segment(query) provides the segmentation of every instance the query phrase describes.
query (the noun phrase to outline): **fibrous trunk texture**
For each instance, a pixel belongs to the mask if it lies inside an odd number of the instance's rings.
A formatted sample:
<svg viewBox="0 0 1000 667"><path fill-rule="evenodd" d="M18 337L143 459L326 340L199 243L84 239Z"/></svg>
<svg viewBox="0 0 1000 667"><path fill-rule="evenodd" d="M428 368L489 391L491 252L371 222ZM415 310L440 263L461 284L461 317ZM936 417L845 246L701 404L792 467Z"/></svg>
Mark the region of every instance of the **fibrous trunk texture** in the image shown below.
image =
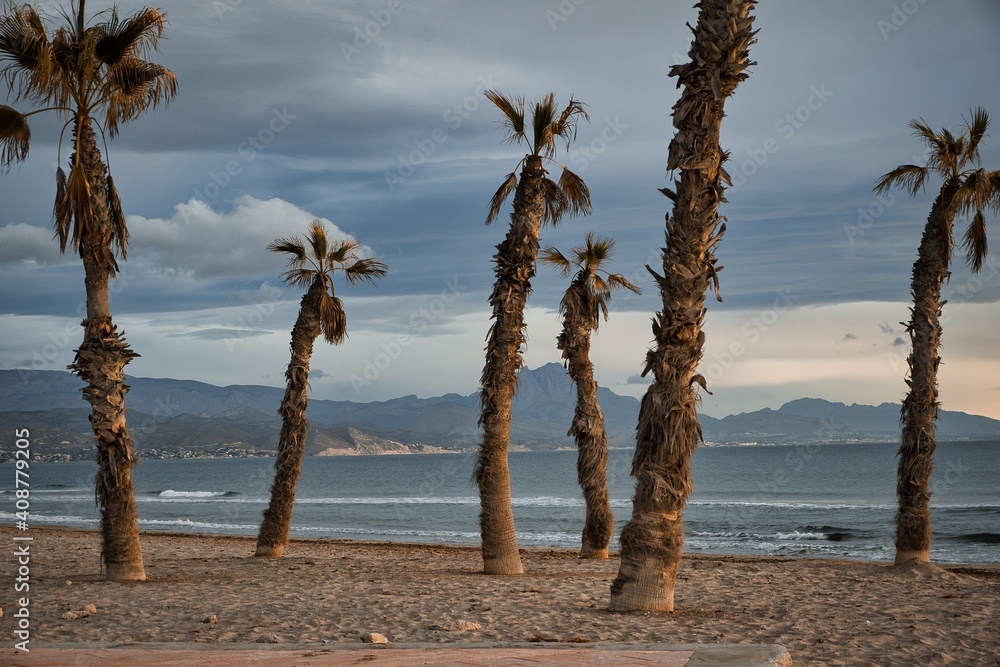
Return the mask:
<svg viewBox="0 0 1000 667"><path fill-rule="evenodd" d="M580 557L588 559L608 558L608 549L614 528L614 517L611 509L607 478L608 448L603 413L597 399L597 387L589 354L592 327L596 320L596 313L568 313L564 318L562 331L556 343L567 362L568 372L577 388L577 400L572 424L567 434L575 438L578 450L577 469L579 482L585 501L586 513ZM579 304L587 300L586 282L591 277L583 272L571 287L580 293Z"/></svg>
<svg viewBox="0 0 1000 667"><path fill-rule="evenodd" d="M692 385L706 382L696 371L703 349L704 296L711 280L717 280L713 248L724 230L717 212L728 177L721 166L725 158L718 139L726 99L747 75L749 45L753 42L753 0L705 0L698 5L700 10L690 54L691 62L670 69L684 89L672 112L676 134L669 146L668 171L680 170L680 178L674 181L675 190L663 189L674 202L673 214L667 216L662 276L651 270L661 291L662 309L653 319L654 348L647 353L644 374L653 372L654 380L641 401L632 471L636 481L632 517L621 533L621 567L611 589L610 610L672 611L674 607L674 583L684 541L682 513L692 489L690 462L702 433L697 417L698 394Z"/></svg>
<svg viewBox="0 0 1000 667"><path fill-rule="evenodd" d="M101 512L102 559L107 580L115 581L146 579L139 539L138 520L130 468L138 462L126 421L125 397L129 389L125 383L124 368L137 354L132 351L112 320L109 308L108 291L109 281L116 268L112 253L112 235L107 190L107 169L101 157L89 118L78 117L75 127L77 152L70 160L77 160L86 175L90 191L92 216L80 239L80 251L85 273L87 319L83 320L84 338L69 368L85 382L84 398L91 406L90 420L97 450L97 472L95 480L95 498Z"/></svg>
<svg viewBox="0 0 1000 667"><path fill-rule="evenodd" d="M309 424L306 414L308 401L308 375L314 343L321 332L320 317L320 305L325 287L323 280L317 277L301 300L299 314L291 332L290 352L291 358L285 374L286 389L279 412L283 416L269 505L265 512L258 536L255 557L279 558L288 542L297 482L305 453Z"/></svg>
<svg viewBox="0 0 1000 667"><path fill-rule="evenodd" d="M523 363L521 348L525 341L524 309L530 290L539 248L539 232L544 212L544 184L545 174L540 157L530 155L525 161L515 195L510 227L504 241L497 245L497 252L494 256L496 280L490 298L493 323L487 336L486 359L481 380L481 414L479 420L484 432L474 471L474 478L480 491L481 507L480 520L484 573L503 575L524 573L518 551L511 500L508 454L510 441L511 406L517 383L517 374Z"/></svg>
<svg viewBox="0 0 1000 667"><path fill-rule="evenodd" d="M943 185L927 221L912 272L911 289L913 304L907 329L911 343L911 353L908 358L909 376L906 381L909 388L901 409L901 444L898 455L896 534L895 539L895 563L900 564L916 559L923 562L930 561L931 528L929 479L933 468L933 456L936 446L935 421L939 411L937 377L941 332L940 319L942 306L941 295L942 285L949 275L952 227L954 212L952 201L958 189L958 179L951 179Z"/></svg>

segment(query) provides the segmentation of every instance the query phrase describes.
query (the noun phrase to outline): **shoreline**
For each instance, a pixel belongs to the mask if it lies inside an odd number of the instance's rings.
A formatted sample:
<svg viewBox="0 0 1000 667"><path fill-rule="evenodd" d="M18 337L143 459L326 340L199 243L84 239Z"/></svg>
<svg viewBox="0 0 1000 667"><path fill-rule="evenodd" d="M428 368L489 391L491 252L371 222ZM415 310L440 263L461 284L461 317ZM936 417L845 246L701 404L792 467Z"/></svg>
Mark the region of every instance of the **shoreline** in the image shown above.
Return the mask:
<svg viewBox="0 0 1000 667"><path fill-rule="evenodd" d="M142 531L140 535L148 581L117 584L102 580L99 535L93 530L38 525L25 533L2 525L0 540L31 536L31 646L107 644L136 646L171 643L206 649L254 644L267 635L277 635L286 646L360 645L362 633L380 632L394 644L577 643L583 645L741 643L785 645L798 664L989 664L1000 652L1000 638L993 627L1000 611L1000 565L893 566L876 562L795 557L685 554L678 573L676 613L611 613L606 609L619 560L581 561L573 549L523 547L525 575L504 577L482 575L479 546L295 537L280 560L253 558L254 536ZM0 630L13 637L15 603L12 583L0 600L5 609ZM13 582L18 566L11 547L0 558L0 576ZM97 613L73 617L92 603Z"/></svg>

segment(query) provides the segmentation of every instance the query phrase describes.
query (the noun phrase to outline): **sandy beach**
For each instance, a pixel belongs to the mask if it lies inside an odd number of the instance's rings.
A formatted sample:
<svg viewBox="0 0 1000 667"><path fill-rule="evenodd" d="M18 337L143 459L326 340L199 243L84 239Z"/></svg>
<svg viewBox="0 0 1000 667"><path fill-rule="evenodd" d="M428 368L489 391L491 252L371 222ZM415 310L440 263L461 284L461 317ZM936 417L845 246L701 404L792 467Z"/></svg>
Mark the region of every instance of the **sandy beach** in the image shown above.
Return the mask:
<svg viewBox="0 0 1000 667"><path fill-rule="evenodd" d="M344 642L360 643L363 633L380 633L394 643L442 643L448 645L489 642L712 643L783 644L799 665L1000 665L1000 565L891 568L885 564L831 560L687 555L680 569L676 600L678 611L672 614L608 613L609 586L619 561L579 561L571 550L524 549L525 576L488 577L481 574L478 548L327 540L293 540L280 560L253 559L253 537L142 533L147 582L108 584L99 575L99 538L95 532L55 528L31 528L30 567L31 648L85 641L139 646L145 643L252 644L272 634L288 645L320 645ZM2 586L0 632L11 639L14 627L16 563L13 527L4 526L0 570L9 581Z"/></svg>

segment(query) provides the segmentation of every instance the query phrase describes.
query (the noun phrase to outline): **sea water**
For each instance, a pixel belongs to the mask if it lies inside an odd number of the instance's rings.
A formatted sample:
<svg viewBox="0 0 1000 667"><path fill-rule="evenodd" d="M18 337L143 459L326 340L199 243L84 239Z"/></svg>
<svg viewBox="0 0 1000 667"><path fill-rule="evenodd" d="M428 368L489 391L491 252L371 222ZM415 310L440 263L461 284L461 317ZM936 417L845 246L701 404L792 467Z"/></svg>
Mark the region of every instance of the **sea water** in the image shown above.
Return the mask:
<svg viewBox="0 0 1000 667"><path fill-rule="evenodd" d="M699 447L693 462L695 490L684 513L688 552L892 560L895 502L896 446L887 442L832 445L730 446ZM297 491L291 536L478 545L479 498L471 478L475 453L460 454L305 458ZM269 497L274 459L145 460L133 473L142 530L255 535ZM933 561L946 563L1000 563L1000 442L940 443L932 483ZM576 478L576 452L511 452L512 501L519 545L578 548L584 517L584 505ZM93 496L94 463L31 463L30 524L96 528L100 517ZM618 531L631 515L631 451L613 450L609 465L609 484ZM0 521L15 522L14 465L0 465Z"/></svg>

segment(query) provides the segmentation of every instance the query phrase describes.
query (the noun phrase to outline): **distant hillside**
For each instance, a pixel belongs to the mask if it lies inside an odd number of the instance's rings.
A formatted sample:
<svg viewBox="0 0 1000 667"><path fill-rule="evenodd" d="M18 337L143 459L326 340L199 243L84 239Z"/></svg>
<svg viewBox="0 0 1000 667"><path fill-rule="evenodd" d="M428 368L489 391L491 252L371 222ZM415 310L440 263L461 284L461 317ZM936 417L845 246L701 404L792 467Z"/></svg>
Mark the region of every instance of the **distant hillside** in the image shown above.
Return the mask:
<svg viewBox="0 0 1000 667"><path fill-rule="evenodd" d="M284 393L281 388L238 385L219 387L199 382L169 379L129 378L129 424L138 449L147 457L187 455L245 456L274 454L281 422L276 412ZM361 403L312 399L307 412L312 425L308 443L309 453L329 455L473 450L479 443L478 393L421 398L412 395L381 402ZM788 402L777 410L765 409L718 419L701 415L704 437L709 444L874 441L898 440L899 405L887 403L877 406L847 405L810 397ZM0 370L0 429L31 427L36 452L62 456L89 456L93 445L86 410L79 392L82 382L67 372L56 371ZM513 405L512 446L533 449L550 449L574 446L566 434L574 410L575 390L563 366L553 363L519 374L519 389ZM638 399L617 395L602 386L599 395L611 446L632 447L639 406ZM942 411L939 421L940 440L1000 440L1000 420L957 412Z"/></svg>

